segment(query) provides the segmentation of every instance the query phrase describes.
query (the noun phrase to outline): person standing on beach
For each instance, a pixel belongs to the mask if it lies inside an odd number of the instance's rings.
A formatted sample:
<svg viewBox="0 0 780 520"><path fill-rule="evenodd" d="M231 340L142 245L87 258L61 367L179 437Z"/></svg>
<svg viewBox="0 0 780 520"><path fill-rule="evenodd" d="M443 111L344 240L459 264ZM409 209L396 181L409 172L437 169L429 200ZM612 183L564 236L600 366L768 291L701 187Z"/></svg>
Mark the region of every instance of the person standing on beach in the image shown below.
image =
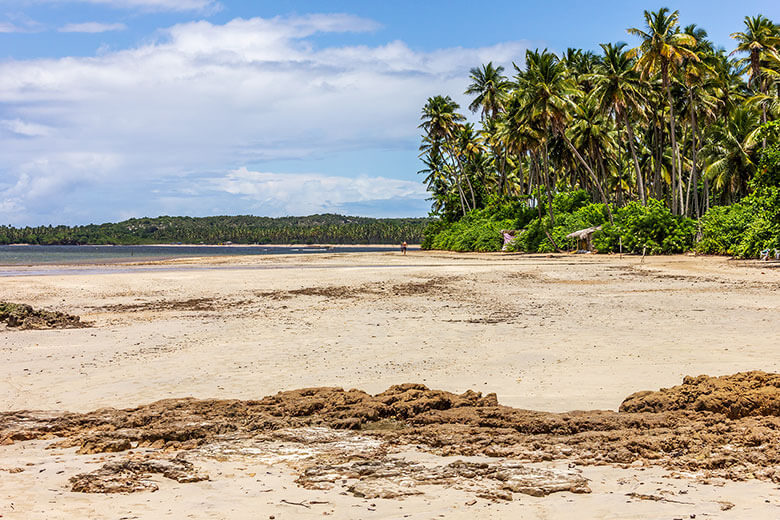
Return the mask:
<svg viewBox="0 0 780 520"><path fill-rule="evenodd" d="M407 248L407 244L404 240L401 245L401 250L404 256L405 254L406 256Z"/></svg>

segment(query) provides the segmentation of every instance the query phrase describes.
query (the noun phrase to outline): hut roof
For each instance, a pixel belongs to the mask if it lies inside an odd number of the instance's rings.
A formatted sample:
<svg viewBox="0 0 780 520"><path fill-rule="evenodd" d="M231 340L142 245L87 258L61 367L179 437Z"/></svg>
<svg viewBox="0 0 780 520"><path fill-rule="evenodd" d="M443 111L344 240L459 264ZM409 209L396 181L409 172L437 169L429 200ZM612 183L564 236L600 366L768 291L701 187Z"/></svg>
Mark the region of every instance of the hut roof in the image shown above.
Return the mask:
<svg viewBox="0 0 780 520"><path fill-rule="evenodd" d="M572 238L581 240L585 240L595 232L602 229L602 226L595 226L572 232L565 237L568 238Z"/></svg>

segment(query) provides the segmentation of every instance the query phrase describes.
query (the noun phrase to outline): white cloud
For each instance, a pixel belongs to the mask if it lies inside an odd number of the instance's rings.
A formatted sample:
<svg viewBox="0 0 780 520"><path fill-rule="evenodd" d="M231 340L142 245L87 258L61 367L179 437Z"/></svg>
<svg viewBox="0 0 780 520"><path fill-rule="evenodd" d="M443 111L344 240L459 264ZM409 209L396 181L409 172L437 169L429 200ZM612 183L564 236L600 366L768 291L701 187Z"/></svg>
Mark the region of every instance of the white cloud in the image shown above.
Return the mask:
<svg viewBox="0 0 780 520"><path fill-rule="evenodd" d="M11 33L22 32L22 29L18 27L13 24L6 22L0 22L0 33Z"/></svg>
<svg viewBox="0 0 780 520"><path fill-rule="evenodd" d="M65 3L76 3L100 5L120 9L138 9L150 11L189 11L214 12L221 9L221 4L216 0L28 0L32 3L37 3L41 4L50 3L64 4ZM0 0L0 4L17 2L19 0Z"/></svg>
<svg viewBox="0 0 780 520"><path fill-rule="evenodd" d="M382 177L359 176L355 178L331 175L294 173L277 173L250 171L245 167L231 171L223 177L211 179L214 188L252 201L256 207L270 209L276 214L296 215L327 212L344 212L347 205L359 202L396 201L406 199L425 199L426 193L421 183Z"/></svg>
<svg viewBox="0 0 780 520"><path fill-rule="evenodd" d="M20 179L23 172L30 179L64 175L67 179L79 179L85 168L60 159L68 154L114 158L110 164L98 161L90 166L96 176L79 194L89 204L88 195L121 183L126 197L136 196L153 202L149 186L170 190L172 185L188 185L196 194L213 193L215 184L196 180L227 175L209 212L231 212L226 187L252 184L244 176L274 187L278 177L257 179L250 170L261 169L265 161L295 160L312 161L299 168L311 171L313 161L347 151L372 150L404 150L416 155L420 109L429 95L449 94L466 106L462 93L468 82L468 69L490 60L505 64L522 59L527 44L518 41L478 49L456 48L421 53L398 41L376 46L316 45L311 36L317 33L361 32L376 29L375 22L350 15L312 15L269 19L235 19L221 26L202 21L173 26L157 41L135 48L88 57L0 62L0 114L13 134L0 149L0 177ZM346 192L344 197L329 195L336 205L368 199L370 180L360 190L341 179L375 179L370 160L342 172L324 171L316 178L318 189ZM57 220L69 219L55 199L44 209L18 189L13 196L31 218ZM131 202L116 199L101 218L109 219L123 212ZM262 197L245 189L235 192L234 197ZM35 167L43 159L58 168ZM0 180L0 202L7 198ZM11 216L0 207L0 221ZM393 185L396 194L409 186Z"/></svg>
<svg viewBox="0 0 780 520"><path fill-rule="evenodd" d="M44 137L51 134L52 128L47 126L23 121L19 119L14 119L12 120L0 120L0 125L16 135L28 137Z"/></svg>
<svg viewBox="0 0 780 520"><path fill-rule="evenodd" d="M195 10L199 11L219 9L220 5L217 1L213 0L69 0L72 1L79 1L88 3L108 5L112 7L125 8L140 8L160 10L181 11Z"/></svg>
<svg viewBox="0 0 780 520"><path fill-rule="evenodd" d="M95 22L85 22L83 23L74 23L68 24L60 28L58 32L71 33L99 33L117 31L121 31L126 29L126 25L122 23L110 23L110 24Z"/></svg>
<svg viewBox="0 0 780 520"><path fill-rule="evenodd" d="M18 14L9 14L5 14L9 21L0 21L0 34L5 33L29 33L41 31L43 28L42 24L26 16ZM0 5L2 5L2 0L0 0Z"/></svg>

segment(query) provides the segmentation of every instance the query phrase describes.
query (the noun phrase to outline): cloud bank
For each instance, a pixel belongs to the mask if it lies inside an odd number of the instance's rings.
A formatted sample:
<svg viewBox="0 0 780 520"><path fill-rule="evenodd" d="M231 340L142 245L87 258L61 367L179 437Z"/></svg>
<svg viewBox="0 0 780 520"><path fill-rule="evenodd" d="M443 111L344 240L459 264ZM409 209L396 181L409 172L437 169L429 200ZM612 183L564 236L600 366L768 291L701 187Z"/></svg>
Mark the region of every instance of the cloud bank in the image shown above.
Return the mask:
<svg viewBox="0 0 780 520"><path fill-rule="evenodd" d="M304 173L321 158L358 151L375 151L379 161L386 150L417 150L419 113L427 97L441 93L457 98L466 87L469 68L488 61L510 63L524 56L525 42L511 42L483 48L454 48L422 53L397 40L376 46L348 45L318 46L318 35L376 30L376 22L345 14L236 19L222 25L201 21L176 25L163 31L158 40L134 48L90 57L0 62L0 213L0 223L16 224L110 220L129 215L237 213L251 211L257 214L278 215L375 207L384 200L400 201L399 208L421 207L425 195L420 187L373 173L370 161L348 171ZM301 166L291 173L261 173L269 161L298 161ZM211 4L192 0L187 5Z"/></svg>
<svg viewBox="0 0 780 520"><path fill-rule="evenodd" d="M150 11L187 11L214 12L220 10L221 6L218 1L214 0L27 0L31 3L42 4L90 4L103 6L118 9L132 9ZM0 5L17 3L19 0L0 0Z"/></svg>

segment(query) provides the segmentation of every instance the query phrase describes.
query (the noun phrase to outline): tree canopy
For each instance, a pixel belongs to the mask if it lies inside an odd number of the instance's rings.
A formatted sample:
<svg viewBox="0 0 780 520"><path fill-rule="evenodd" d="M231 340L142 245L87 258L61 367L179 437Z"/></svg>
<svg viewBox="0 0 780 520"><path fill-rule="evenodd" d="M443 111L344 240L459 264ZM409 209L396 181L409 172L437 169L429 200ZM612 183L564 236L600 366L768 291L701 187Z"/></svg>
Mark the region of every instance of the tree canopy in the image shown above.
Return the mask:
<svg viewBox="0 0 780 520"><path fill-rule="evenodd" d="M732 34L735 45L731 50L718 48L708 39L706 31L693 23L682 27L679 12L665 8L644 12L641 24L626 30L635 43L603 42L598 53L571 48L559 55L546 49L528 50L511 77L492 62L472 68L464 94L472 98L468 108L481 116L472 124L449 95L430 96L422 111L422 145L420 150L432 203L432 214L452 223L476 211L520 201L537 210L537 219L547 222L543 227L553 248L557 247L552 231L557 225L554 198L563 193L581 190L594 202L604 204L605 220L613 221L612 213L632 203L644 208L656 200L675 217L699 219L714 206L735 204L756 191L754 180L763 154L777 142L777 134L759 130L780 117L780 27L765 16L745 17L743 30Z"/></svg>

